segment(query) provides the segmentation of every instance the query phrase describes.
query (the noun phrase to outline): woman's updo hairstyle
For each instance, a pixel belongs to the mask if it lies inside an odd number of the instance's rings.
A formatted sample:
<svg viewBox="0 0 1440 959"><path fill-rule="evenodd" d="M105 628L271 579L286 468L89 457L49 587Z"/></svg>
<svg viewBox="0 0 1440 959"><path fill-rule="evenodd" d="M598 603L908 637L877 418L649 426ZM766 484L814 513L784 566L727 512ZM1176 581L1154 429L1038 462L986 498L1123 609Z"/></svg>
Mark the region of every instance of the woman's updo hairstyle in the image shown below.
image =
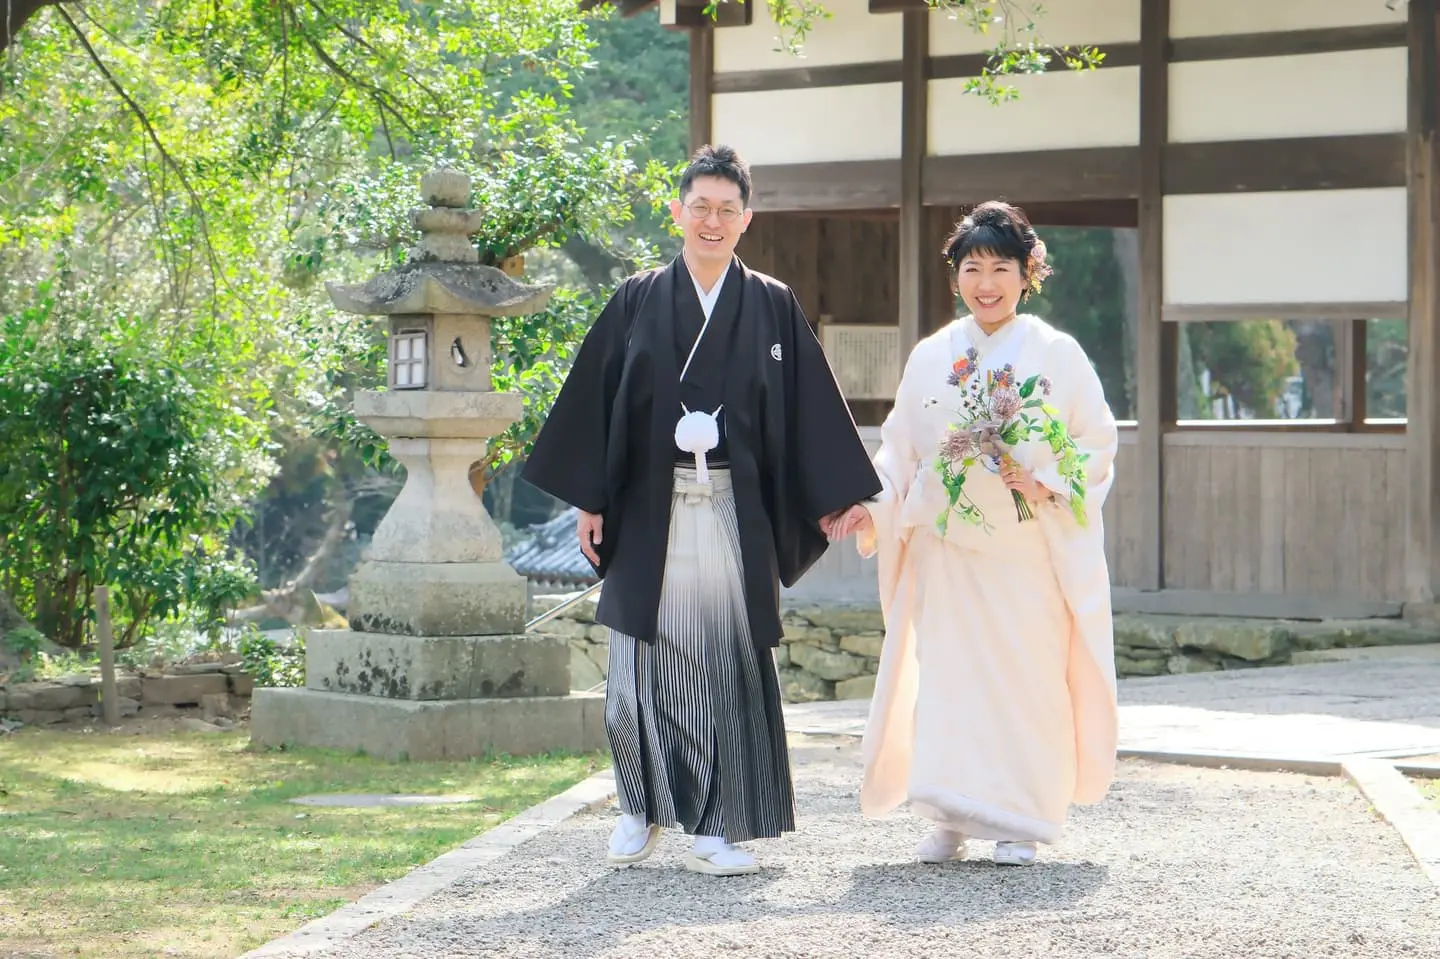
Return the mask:
<svg viewBox="0 0 1440 959"><path fill-rule="evenodd" d="M943 247L943 254L954 278L964 257L977 253L1015 260L1020 264L1022 275L1022 300L1040 292L1043 280L1053 272L1046 262L1046 248L1021 209L1003 201L988 201L976 207L956 225Z"/></svg>

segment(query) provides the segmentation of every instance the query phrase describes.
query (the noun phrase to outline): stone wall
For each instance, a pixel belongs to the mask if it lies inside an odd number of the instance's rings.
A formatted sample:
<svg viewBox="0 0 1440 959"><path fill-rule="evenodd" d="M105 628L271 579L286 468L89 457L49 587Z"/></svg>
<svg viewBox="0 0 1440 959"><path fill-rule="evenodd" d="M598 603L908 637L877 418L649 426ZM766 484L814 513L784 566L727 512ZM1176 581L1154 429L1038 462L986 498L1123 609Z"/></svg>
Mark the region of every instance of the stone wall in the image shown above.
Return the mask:
<svg viewBox="0 0 1440 959"><path fill-rule="evenodd" d="M1321 658L1315 653L1343 648L1410 645L1440 642L1440 626L1397 619L1339 620L1308 622L1275 620L1121 614L1115 617L1116 668L1118 676L1149 676L1304 663Z"/></svg>
<svg viewBox="0 0 1440 959"><path fill-rule="evenodd" d="M1402 645L1440 642L1440 626L1392 619L1315 622L1123 614L1115 616L1116 672L1122 678L1302 663L1318 657L1318 651L1349 647ZM878 608L835 606L785 609L783 619L785 635L775 654L783 697L790 702L870 697L883 638L883 624ZM566 637L571 647L572 689L592 689L604 682L608 671L608 629L593 622L594 603L586 600L539 627L539 631ZM536 610L552 607L565 597L536 597Z"/></svg>
<svg viewBox="0 0 1440 959"><path fill-rule="evenodd" d="M253 679L236 664L198 663L116 674L121 716L183 715L190 708L207 721L220 725L247 710L254 684ZM78 673L58 680L16 684L0 687L0 715L27 725L44 725L100 717L100 679L97 673Z"/></svg>
<svg viewBox="0 0 1440 959"><path fill-rule="evenodd" d="M870 697L884 633L880 611L868 608L812 607L784 611L784 638L775 653L782 694L786 701L797 702ZM571 686L577 690L591 689L604 682L608 673L608 628L594 624L594 602L585 601L539 627L536 631L566 637L571 647ZM536 597L536 610L544 610L564 597Z"/></svg>

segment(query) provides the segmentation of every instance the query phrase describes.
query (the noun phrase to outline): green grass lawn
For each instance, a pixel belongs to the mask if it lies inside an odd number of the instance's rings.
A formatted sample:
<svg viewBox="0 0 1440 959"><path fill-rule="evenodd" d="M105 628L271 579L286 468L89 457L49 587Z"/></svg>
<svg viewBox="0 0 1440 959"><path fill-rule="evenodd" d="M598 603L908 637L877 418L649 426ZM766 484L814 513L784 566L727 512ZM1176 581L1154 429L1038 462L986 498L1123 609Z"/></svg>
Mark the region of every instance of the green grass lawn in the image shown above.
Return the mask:
<svg viewBox="0 0 1440 959"><path fill-rule="evenodd" d="M451 763L389 763L322 750L253 751L247 733L138 736L25 731L0 739L0 957L232 958L357 898L588 776L603 760L597 756L560 756ZM297 806L286 801L309 793L467 794L480 799L464 805L411 808L337 809Z"/></svg>

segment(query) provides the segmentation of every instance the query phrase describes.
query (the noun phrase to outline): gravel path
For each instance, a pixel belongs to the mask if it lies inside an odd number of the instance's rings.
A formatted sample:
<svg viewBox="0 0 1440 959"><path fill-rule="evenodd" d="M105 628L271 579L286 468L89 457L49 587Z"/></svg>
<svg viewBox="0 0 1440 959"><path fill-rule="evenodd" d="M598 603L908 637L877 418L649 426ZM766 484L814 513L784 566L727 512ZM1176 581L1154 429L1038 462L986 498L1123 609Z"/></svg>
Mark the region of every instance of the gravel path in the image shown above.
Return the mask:
<svg viewBox="0 0 1440 959"><path fill-rule="evenodd" d="M752 844L767 869L758 876L719 880L683 871L684 838L670 833L650 862L631 870L609 870L601 859L615 807L573 818L490 866L323 956L338 959L482 956L605 959L612 957L911 957L1208 959L1440 957L1440 900L1396 835L1373 816L1359 793L1341 779L1125 763L1107 802L1075 811L1067 837L1028 869L1001 869L984 860L933 867L908 861L926 827L908 815L865 821L857 813L858 746L810 738L794 746L801 830L779 841ZM990 844L976 843L976 853L988 857Z"/></svg>

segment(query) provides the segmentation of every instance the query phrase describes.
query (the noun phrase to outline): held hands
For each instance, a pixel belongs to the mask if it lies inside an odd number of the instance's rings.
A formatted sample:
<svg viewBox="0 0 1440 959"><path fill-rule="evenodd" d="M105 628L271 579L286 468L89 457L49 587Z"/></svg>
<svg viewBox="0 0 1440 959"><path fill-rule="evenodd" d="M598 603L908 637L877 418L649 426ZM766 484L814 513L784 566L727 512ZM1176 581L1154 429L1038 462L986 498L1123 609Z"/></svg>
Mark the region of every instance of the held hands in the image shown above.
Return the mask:
<svg viewBox="0 0 1440 959"><path fill-rule="evenodd" d="M862 504L857 504L846 510L837 511L821 519L820 527L830 541L839 541L854 533L862 533L873 528L873 521L867 508Z"/></svg>
<svg viewBox="0 0 1440 959"><path fill-rule="evenodd" d="M600 563L595 547L601 544L603 539L602 535L603 519L602 515L589 513L580 509L577 524L577 531L582 552L596 567Z"/></svg>

